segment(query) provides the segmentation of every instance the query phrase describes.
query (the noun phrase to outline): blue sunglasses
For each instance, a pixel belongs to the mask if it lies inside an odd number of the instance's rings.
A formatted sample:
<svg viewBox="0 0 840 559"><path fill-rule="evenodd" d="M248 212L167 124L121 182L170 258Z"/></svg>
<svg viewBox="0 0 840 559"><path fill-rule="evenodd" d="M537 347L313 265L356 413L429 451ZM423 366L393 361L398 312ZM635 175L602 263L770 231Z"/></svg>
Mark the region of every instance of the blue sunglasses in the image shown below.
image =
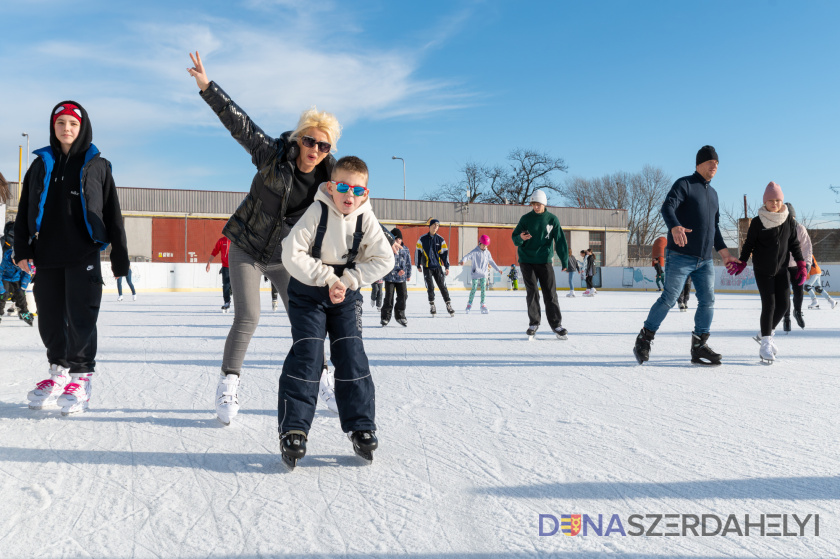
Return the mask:
<svg viewBox="0 0 840 559"><path fill-rule="evenodd" d="M347 193L351 188L354 195L357 196L364 196L368 192L368 188L364 186L352 186L345 183L335 183L337 192L342 193Z"/></svg>

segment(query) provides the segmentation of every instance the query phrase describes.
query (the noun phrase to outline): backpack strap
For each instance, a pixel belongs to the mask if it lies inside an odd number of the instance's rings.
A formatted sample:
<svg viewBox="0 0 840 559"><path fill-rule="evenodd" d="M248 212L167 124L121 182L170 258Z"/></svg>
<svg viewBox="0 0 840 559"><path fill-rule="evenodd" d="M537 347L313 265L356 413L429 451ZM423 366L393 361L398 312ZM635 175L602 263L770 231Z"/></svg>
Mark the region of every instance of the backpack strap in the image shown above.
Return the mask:
<svg viewBox="0 0 840 559"><path fill-rule="evenodd" d="M317 227L315 239L311 249L310 253L313 258L320 259L321 257L321 248L327 227L327 223L329 215L327 206L323 201L319 201L322 211L318 227Z"/></svg>
<svg viewBox="0 0 840 559"><path fill-rule="evenodd" d="M354 268L354 261L358 254L360 245L364 234L362 226L363 222L363 215L359 215L357 218L356 227L353 237L353 241L352 246L347 256L347 261L345 265L346 268Z"/></svg>

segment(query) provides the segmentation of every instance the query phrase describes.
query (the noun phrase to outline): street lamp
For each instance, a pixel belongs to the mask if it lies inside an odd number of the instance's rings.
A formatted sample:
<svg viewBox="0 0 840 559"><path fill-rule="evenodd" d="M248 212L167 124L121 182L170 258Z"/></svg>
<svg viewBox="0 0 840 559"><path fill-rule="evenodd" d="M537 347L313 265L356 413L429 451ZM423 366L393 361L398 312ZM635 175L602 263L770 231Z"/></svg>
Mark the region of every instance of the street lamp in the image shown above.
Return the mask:
<svg viewBox="0 0 840 559"><path fill-rule="evenodd" d="M401 160L403 163L403 167L404 187L404 200L406 200L406 178L405 165L405 161L404 159L400 157L392 156L392 160Z"/></svg>
<svg viewBox="0 0 840 559"><path fill-rule="evenodd" d="M29 167L30 148L29 137L28 133L21 133L22 137L26 137L27 141L27 171Z"/></svg>

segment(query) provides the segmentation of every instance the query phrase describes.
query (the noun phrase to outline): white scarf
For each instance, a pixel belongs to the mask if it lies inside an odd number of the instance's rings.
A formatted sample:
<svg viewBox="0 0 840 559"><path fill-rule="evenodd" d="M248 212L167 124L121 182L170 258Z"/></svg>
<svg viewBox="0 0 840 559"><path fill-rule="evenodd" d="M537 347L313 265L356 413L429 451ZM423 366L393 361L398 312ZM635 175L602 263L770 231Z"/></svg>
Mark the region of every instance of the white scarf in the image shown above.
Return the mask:
<svg viewBox="0 0 840 559"><path fill-rule="evenodd" d="M758 215L761 220L763 226L767 229L777 227L784 223L787 220L789 213L787 206L783 204L781 212L770 212L763 206L758 211Z"/></svg>

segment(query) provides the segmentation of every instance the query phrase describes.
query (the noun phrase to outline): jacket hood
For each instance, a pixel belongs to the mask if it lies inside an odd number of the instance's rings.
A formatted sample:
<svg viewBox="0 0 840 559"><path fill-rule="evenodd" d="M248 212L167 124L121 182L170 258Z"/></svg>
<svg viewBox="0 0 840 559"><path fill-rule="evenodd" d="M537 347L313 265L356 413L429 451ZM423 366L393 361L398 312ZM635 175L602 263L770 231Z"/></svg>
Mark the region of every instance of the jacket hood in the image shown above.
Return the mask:
<svg viewBox="0 0 840 559"><path fill-rule="evenodd" d="M67 157L86 153L92 141L92 128L88 114L82 105L75 101L71 100L65 100L55 105L50 113L49 121L50 137L50 145L56 158L62 152L61 145L55 133L52 117L58 107L65 103L70 103L75 105L82 111L82 120L78 136L72 145Z"/></svg>
<svg viewBox="0 0 840 559"><path fill-rule="evenodd" d="M331 196L327 190L327 183L323 183L319 186L313 201L321 201L325 203L330 210L332 212L346 220L354 219L358 216L363 214L372 212L369 194L366 200L350 214L346 215L342 213L336 205Z"/></svg>

